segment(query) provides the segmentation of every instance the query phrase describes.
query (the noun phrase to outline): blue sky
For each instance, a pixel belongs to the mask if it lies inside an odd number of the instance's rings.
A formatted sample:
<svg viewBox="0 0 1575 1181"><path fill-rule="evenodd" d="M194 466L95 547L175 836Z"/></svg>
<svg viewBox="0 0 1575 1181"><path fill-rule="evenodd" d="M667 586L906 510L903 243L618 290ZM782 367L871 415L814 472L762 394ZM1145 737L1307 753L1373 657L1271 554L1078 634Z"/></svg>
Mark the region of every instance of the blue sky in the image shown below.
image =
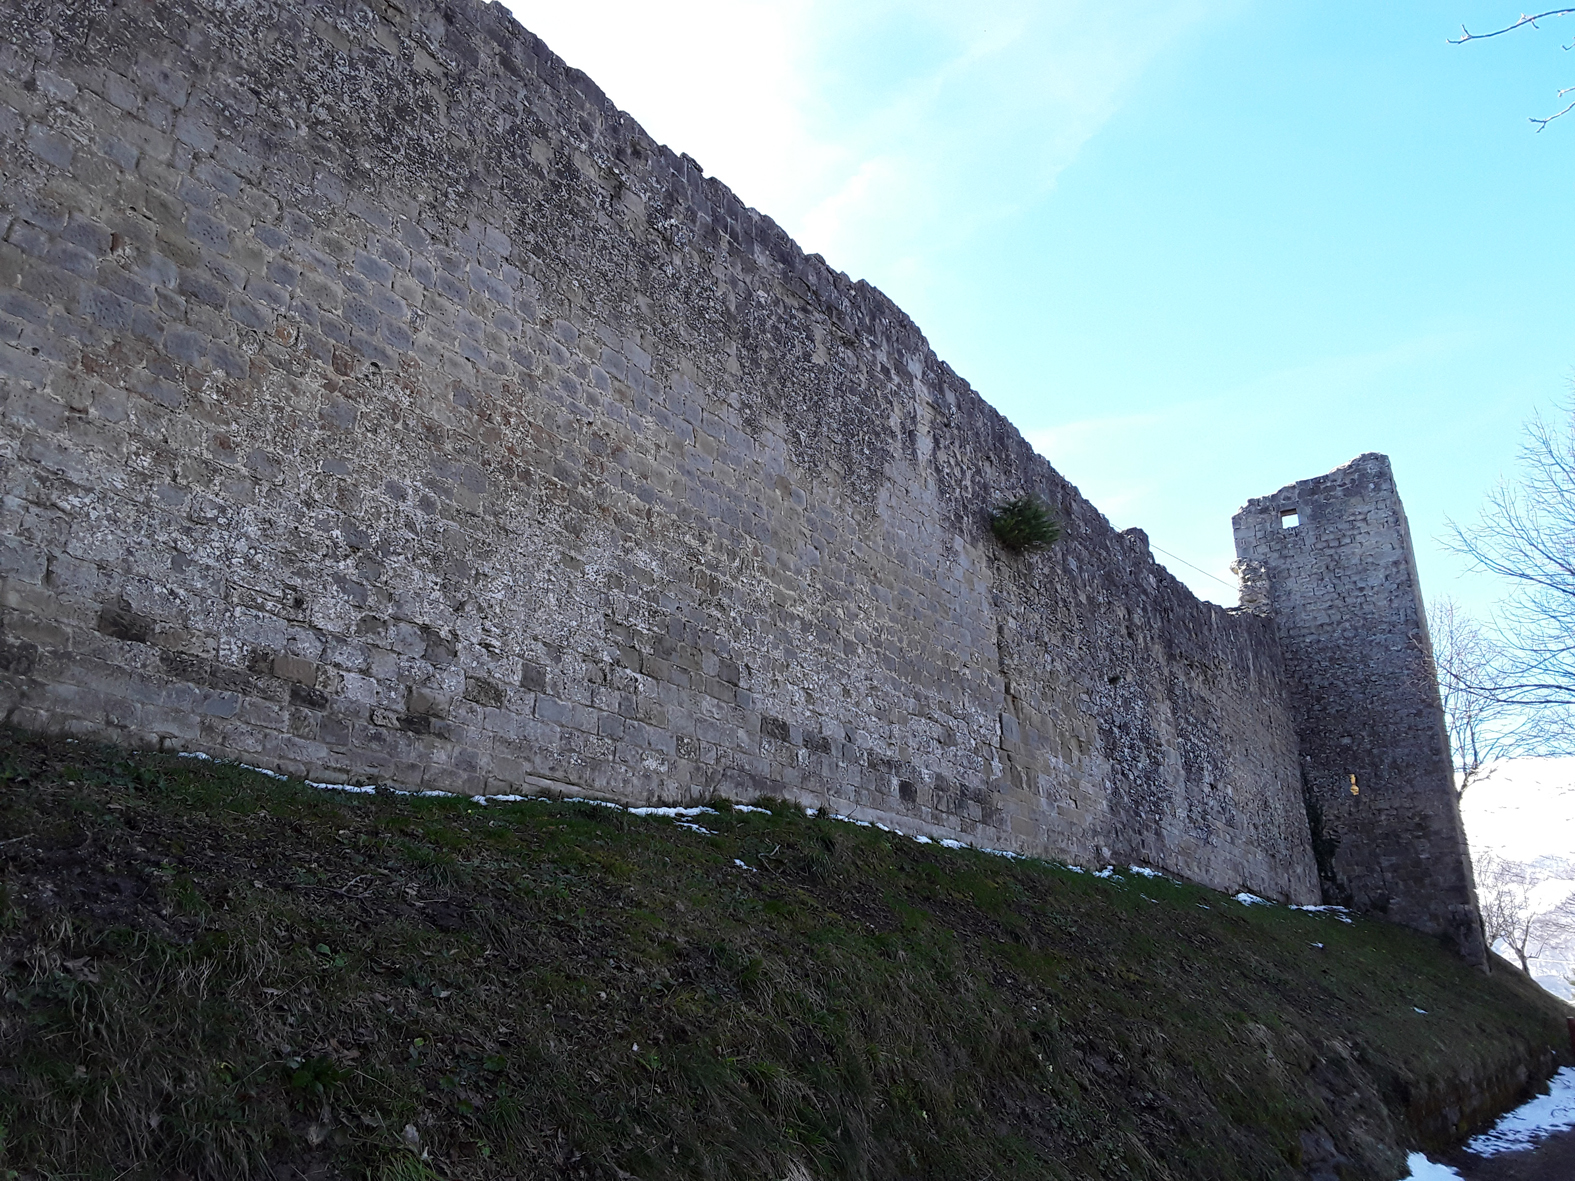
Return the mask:
<svg viewBox="0 0 1575 1181"><path fill-rule="evenodd" d="M1323 0L1153 0L1119 6L1075 0L886 3L812 0L512 1L517 16L664 142L687 153L835 267L879 286L916 318L936 349L1120 527L1144 527L1155 545L1225 581L1156 555L1200 595L1234 605L1230 516L1246 500L1374 449L1393 457L1430 596L1449 593L1485 613L1497 590L1437 544L1448 516L1468 520L1499 473L1511 469L1523 419L1566 393L1575 363L1570 287L1575 272L1575 114L1537 135L1527 119L1559 108L1558 89L1575 84L1575 18L1464 46L1446 45L1462 23L1483 32L1520 15L1505 3Z"/></svg>

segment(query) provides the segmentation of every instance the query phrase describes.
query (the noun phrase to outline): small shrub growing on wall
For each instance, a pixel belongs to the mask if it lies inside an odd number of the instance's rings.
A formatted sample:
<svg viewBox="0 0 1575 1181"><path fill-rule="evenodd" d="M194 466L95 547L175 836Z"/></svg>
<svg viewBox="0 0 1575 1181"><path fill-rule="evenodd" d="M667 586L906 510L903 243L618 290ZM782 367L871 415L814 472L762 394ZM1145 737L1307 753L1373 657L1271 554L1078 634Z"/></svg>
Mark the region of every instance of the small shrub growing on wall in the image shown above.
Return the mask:
<svg viewBox="0 0 1575 1181"><path fill-rule="evenodd" d="M1045 504L1032 494L1026 494L996 506L990 517L992 531L999 542L1008 549L1018 552L1037 552L1049 549L1061 535L1060 524Z"/></svg>

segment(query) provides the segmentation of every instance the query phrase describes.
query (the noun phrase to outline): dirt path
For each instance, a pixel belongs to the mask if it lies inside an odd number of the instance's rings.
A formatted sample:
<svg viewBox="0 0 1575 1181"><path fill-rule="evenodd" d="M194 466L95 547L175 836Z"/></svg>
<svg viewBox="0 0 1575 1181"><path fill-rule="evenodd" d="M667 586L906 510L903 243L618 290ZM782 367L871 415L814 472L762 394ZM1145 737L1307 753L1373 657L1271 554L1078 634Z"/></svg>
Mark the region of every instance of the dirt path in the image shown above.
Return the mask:
<svg viewBox="0 0 1575 1181"><path fill-rule="evenodd" d="M1575 1181L1575 1130L1553 1134L1532 1150L1484 1157L1462 1151L1445 1158L1445 1163L1457 1169L1466 1181Z"/></svg>

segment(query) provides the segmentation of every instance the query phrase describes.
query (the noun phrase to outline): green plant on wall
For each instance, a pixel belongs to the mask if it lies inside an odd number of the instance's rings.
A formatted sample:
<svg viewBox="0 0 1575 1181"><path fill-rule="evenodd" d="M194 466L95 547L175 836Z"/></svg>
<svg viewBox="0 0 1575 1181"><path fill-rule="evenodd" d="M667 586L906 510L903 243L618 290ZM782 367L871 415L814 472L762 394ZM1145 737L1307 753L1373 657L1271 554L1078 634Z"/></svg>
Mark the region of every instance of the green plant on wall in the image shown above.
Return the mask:
<svg viewBox="0 0 1575 1181"><path fill-rule="evenodd" d="M991 528L998 541L1008 549L1018 552L1037 552L1049 549L1061 535L1060 524L1047 506L1033 494L1025 494L996 506L990 517Z"/></svg>

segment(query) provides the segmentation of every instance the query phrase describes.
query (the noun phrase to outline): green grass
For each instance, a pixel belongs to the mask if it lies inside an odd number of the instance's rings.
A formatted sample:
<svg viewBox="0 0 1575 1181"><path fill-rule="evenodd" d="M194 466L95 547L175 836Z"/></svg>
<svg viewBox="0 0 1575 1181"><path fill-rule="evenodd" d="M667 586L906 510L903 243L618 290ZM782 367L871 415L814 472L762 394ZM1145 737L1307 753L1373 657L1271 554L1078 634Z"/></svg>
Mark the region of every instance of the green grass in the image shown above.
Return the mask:
<svg viewBox="0 0 1575 1181"><path fill-rule="evenodd" d="M1510 970L1474 973L1429 940L1385 924L1240 904L1198 887L1128 875L1118 880L907 840L774 805L769 816L728 811L701 819L714 836L588 804L506 804L321 792L227 766L0 733L0 1177L231 1178L273 1176L431 1178L1298 1178L1319 1129L1334 1137L1347 1180L1401 1176L1404 1147L1446 1141L1515 1099L1565 1041L1562 1007Z"/></svg>

